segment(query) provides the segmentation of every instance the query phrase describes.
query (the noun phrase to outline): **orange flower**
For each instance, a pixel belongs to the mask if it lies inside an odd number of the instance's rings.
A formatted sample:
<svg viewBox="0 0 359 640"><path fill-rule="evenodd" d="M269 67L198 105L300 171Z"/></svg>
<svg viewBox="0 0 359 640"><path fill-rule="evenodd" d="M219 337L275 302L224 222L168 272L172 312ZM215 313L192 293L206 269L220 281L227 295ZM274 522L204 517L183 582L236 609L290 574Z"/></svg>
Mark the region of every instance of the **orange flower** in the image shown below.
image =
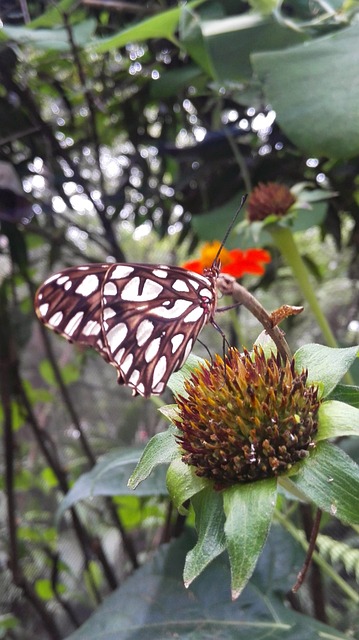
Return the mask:
<svg viewBox="0 0 359 640"><path fill-rule="evenodd" d="M236 249L230 250L222 248L220 255L221 265L222 265L221 272L230 274L236 278L239 278L246 274L263 275L265 270L264 264L270 262L271 258L269 253L262 249L253 248L245 250ZM181 266L184 268L202 274L204 269L211 266L215 258L220 247L220 241L214 241L205 244L202 248L199 260L188 261Z"/></svg>

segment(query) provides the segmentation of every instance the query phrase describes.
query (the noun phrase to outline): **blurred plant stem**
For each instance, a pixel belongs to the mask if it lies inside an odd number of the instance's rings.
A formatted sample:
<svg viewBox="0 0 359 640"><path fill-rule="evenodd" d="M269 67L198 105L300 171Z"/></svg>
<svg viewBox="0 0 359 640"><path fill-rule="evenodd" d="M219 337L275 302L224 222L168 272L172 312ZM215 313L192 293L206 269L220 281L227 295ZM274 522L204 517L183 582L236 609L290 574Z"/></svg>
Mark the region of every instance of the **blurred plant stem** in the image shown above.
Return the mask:
<svg viewBox="0 0 359 640"><path fill-rule="evenodd" d="M328 346L336 348L339 346L326 318L321 309L311 283L307 268L298 250L293 234L289 228L277 225L273 225L270 230L274 243L290 267L302 292L314 315ZM354 384L351 376L348 372L345 377L346 384Z"/></svg>

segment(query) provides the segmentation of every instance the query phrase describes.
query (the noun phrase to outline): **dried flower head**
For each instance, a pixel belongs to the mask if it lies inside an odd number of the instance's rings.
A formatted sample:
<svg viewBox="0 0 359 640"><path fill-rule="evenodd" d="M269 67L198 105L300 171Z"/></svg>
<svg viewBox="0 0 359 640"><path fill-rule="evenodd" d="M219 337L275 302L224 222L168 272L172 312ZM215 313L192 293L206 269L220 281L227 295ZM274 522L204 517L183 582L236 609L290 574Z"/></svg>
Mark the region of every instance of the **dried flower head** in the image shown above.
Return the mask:
<svg viewBox="0 0 359 640"><path fill-rule="evenodd" d="M179 412L176 425L183 434L177 439L184 453L182 459L185 463L195 466L197 475L214 480L216 490L241 482L249 482L285 473L296 463L308 455L308 450L314 447L313 437L317 429L317 415L320 403L317 386L306 387L307 372L296 373L293 360L282 365L279 356L266 357L262 349L255 347L253 353L246 351L241 355L236 349L230 349L224 361L218 354L212 363L201 366L185 384L186 396L178 396L176 400Z"/></svg>
<svg viewBox="0 0 359 640"><path fill-rule="evenodd" d="M286 186L273 182L265 184L260 183L252 192L248 200L247 213L248 219L252 222L257 221L261 221L271 215L275 215L280 217L284 216L295 202L296 198Z"/></svg>

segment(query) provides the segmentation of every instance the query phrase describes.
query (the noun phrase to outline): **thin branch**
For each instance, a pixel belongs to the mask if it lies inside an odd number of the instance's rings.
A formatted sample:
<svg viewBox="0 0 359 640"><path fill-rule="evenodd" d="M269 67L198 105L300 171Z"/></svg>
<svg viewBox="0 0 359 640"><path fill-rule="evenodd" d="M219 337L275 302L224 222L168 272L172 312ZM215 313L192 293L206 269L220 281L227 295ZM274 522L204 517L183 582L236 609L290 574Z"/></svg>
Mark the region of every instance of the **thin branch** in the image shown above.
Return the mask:
<svg viewBox="0 0 359 640"><path fill-rule="evenodd" d="M7 90L14 93L19 96L23 108L27 111L28 117L35 128L41 130L45 141L49 142L49 148L47 152L47 157L52 161L54 157L62 169L59 158L66 162L73 173L73 178L84 188L84 193L91 202L99 217L104 230L106 239L115 258L119 262L126 262L125 256L118 244L114 233L111 221L92 195L91 190L80 174L78 166L73 162L69 153L62 149L58 141L54 135L51 127L42 117L39 111L38 106L32 94L28 88L19 86L12 77L8 69L3 66L0 69L0 77L3 76L3 82Z"/></svg>
<svg viewBox="0 0 359 640"><path fill-rule="evenodd" d="M48 634L52 640L60 640L61 634L56 624L48 612L44 603L37 595L33 587L27 580L22 571L19 561L17 534L17 510L14 485L14 454L15 446L11 404L11 386L13 379L11 374L16 363L14 344L8 332L9 326L7 314L5 308L6 300L2 294L0 320L0 396L4 413L4 444L6 468L5 473L5 487L7 498L7 521L9 537L9 564L14 584L21 589L26 598L37 612Z"/></svg>
<svg viewBox="0 0 359 640"><path fill-rule="evenodd" d="M308 549L304 563L302 568L298 574L296 583L292 588L292 592L295 593L299 590L306 576L311 563L319 531L322 514L321 509L317 508L316 515L313 524L310 536Z"/></svg>
<svg viewBox="0 0 359 640"><path fill-rule="evenodd" d="M264 308L254 296L244 287L237 282L231 275L221 273L218 278L217 283L218 289L225 295L232 295L235 303L241 304L245 307L257 318L276 345L280 354L284 360L291 358L291 353L288 345L280 328L274 324L272 316Z"/></svg>

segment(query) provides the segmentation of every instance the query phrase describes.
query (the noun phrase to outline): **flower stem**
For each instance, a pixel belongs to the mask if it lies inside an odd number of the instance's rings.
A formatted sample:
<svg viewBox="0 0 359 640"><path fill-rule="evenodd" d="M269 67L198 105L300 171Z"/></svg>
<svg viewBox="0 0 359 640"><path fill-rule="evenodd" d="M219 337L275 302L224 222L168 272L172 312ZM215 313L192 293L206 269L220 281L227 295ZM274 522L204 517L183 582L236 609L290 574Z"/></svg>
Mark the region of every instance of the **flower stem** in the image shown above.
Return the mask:
<svg viewBox="0 0 359 640"><path fill-rule="evenodd" d="M275 244L291 268L293 273L306 300L311 308L328 346L337 348L338 344L326 319L319 305L312 285L309 276L308 271L299 252L291 230L287 228L277 226L271 228L270 231Z"/></svg>
<svg viewBox="0 0 359 640"><path fill-rule="evenodd" d="M314 315L325 339L328 346L338 349L338 343L319 304L309 277L307 268L299 252L293 235L291 231L288 227L282 227L278 225L274 225L269 229L275 244L291 268L300 288ZM352 376L348 372L345 376L346 384L353 384Z"/></svg>

